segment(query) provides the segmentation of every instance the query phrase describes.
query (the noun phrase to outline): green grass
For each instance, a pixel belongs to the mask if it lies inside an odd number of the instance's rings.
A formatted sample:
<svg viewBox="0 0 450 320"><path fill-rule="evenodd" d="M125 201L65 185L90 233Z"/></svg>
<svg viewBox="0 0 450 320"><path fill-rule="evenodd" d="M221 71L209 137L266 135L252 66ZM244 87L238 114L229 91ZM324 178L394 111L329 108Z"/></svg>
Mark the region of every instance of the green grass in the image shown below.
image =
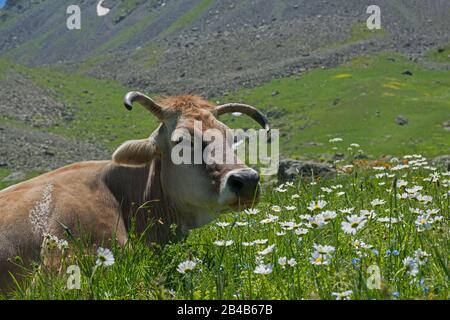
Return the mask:
<svg viewBox="0 0 450 320"><path fill-rule="evenodd" d="M442 129L442 123L450 117L450 72L428 70L395 54L385 54L373 57L359 57L344 65L329 70L314 70L303 75L279 79L253 89L243 89L214 100L229 101L240 101L254 105L268 112L276 110L282 112L282 117L270 117L273 127L280 129L282 135L281 142L282 153L290 156L319 158L327 154L326 144L330 138L342 137L347 144L356 143L365 145L364 153L376 158L386 154L422 153L430 158L450 149L449 132ZM156 126L156 120L142 108L137 107L133 112L127 112L122 106L123 96L129 89L112 80L100 80L80 75L70 75L47 68L30 68L13 66L3 61L0 65L0 76L10 69L27 74L39 85L54 90L59 100L75 111L76 119L64 126L45 129L59 135L93 141L112 149L125 140L148 136ZM159 53L159 48L151 45L135 53L142 58L147 57L146 63L152 66ZM232 127L255 127L254 123L246 118L224 117L224 121ZM398 115L409 119L409 125L400 126L394 121ZM413 76L401 75L406 70L412 71ZM270 94L275 91L281 92L276 97Z"/></svg>
<svg viewBox="0 0 450 320"><path fill-rule="evenodd" d="M377 177L378 171L356 167L351 175L339 174L336 179L320 181L315 184L299 181L282 193L267 187L258 207L260 211L255 217L240 213L228 213L219 220L231 224L222 228L214 223L192 232L186 240L155 250L148 247L131 232L130 245L122 248L110 243L117 262L111 268L94 268L95 257L78 239L70 243L76 253L63 261L63 265L76 264L82 268L82 290L65 290L66 274L56 275L43 270L32 272L22 285L8 297L23 299L191 299L247 299L317 299L333 299L332 293L352 290L352 299L392 299L397 291L401 298L448 299L448 262L449 176L439 175L439 184L427 181L431 170L423 167L389 171L389 176ZM450 140L440 124L450 117L449 72L428 70L397 55L387 54L374 57L359 57L346 64L330 70L314 70L304 75L275 80L257 88L240 90L218 99L224 101L244 101L268 111L278 110L286 113L280 118L272 118L273 127L281 129L282 152L289 155L316 157L342 151L348 159L360 149L376 158L383 154L397 155L419 153L429 156L445 153L450 148ZM0 59L0 78L10 71L26 73L36 84L54 90L58 99L75 111L76 119L65 126L45 129L56 134L97 142L112 150L124 140L147 137L157 125L155 119L140 107L128 113L122 106L122 97L129 89L114 81L95 79L79 75L69 75L52 69L15 66ZM323 210L337 211L337 217L321 228L309 227L300 216L309 213L307 206L320 198L328 202ZM367 220L363 228L353 236L345 234L340 226L347 216L339 210L354 207L353 214L359 214L361 209L375 210L377 217ZM425 203L412 199L397 199L396 193L404 193L403 188L393 189L392 185L396 178L408 181L408 188L418 184L423 187L422 194L433 196L432 203ZM444 216L443 220L434 222L429 230L418 232L415 222L419 216L411 208L441 210L433 215ZM417 276L408 275L402 261L420 248L430 254L427 263L420 266ZM317 266L310 263L314 244L330 245L336 248L328 265ZM275 250L261 258L265 264L273 264L273 271L267 275L255 274L257 252L275 244ZM370 290L366 284L368 266L378 265L382 276L381 290ZM293 230L286 230L286 235L277 235L281 230L280 221L300 223L309 232L300 239ZM176 271L179 263L195 257L201 260L191 273L184 275ZM228 117L223 120L234 127L255 127L254 123L245 119ZM283 268L277 263L280 257L295 258L297 266ZM410 119L409 126L397 126L394 120L399 114ZM356 250L353 242L357 239L370 244L371 248ZM380 217L402 218L400 223L388 224L378 221ZM242 243L267 238L267 244L247 247ZM276 223L260 224L270 213L279 217ZM232 240L233 244L227 248L214 245L216 240ZM0 168L0 181L12 172L6 168ZM385 200L385 204L374 207L370 202L376 198ZM342 143L330 144L329 140L336 137L344 138ZM2 117L0 121L19 126L24 125ZM358 143L362 147L348 151L350 143ZM406 70L411 70L413 77L401 75ZM272 211L275 204L282 208L281 212ZM335 187L331 193L321 187ZM295 206L295 210L289 212L285 206ZM387 255L389 251L398 250L398 254ZM312 141L317 142L317 146L305 145ZM293 194L300 194L300 199L292 199ZM272 91L279 91L280 95L272 96ZM239 227L235 222L248 223ZM0 189L7 186L0 182Z"/></svg>
<svg viewBox="0 0 450 320"><path fill-rule="evenodd" d="M144 2L146 1L144 0L124 0L122 1L121 1L118 8L115 13L115 17L123 16L127 16L128 15L135 10L138 6Z"/></svg>
<svg viewBox="0 0 450 320"><path fill-rule="evenodd" d="M112 150L126 140L148 137L156 125L155 119L145 109L137 107L132 112L128 112L123 106L122 102L124 96L129 90L115 81L109 80L100 80L75 74L70 75L47 68L31 68L7 65L16 72L21 72L29 76L37 85L51 89L57 94L57 99L64 103L72 110L76 112L75 119L63 126L55 126L45 129L46 131L68 137L76 138L87 141L95 142ZM1 118L0 122L7 122L14 125L23 125L10 119Z"/></svg>
<svg viewBox="0 0 450 320"><path fill-rule="evenodd" d="M135 61L136 65L139 65L144 68L149 69L156 65L163 56L164 50L162 46L152 43L134 52L132 59L132 61Z"/></svg>
<svg viewBox="0 0 450 320"><path fill-rule="evenodd" d="M9 186L10 184L1 180L5 179L4 178L11 174L11 170L10 170L6 168L0 168L0 190L5 188Z"/></svg>
<svg viewBox="0 0 450 320"><path fill-rule="evenodd" d="M326 145L330 138L338 137L343 138L347 144L358 143L365 146L364 152L375 158L385 154L400 155L410 153L422 153L428 156L435 156L450 149L450 134L442 128L442 123L450 117L450 72L427 70L395 54L385 54L373 57L357 57L348 64L326 70L314 70L303 75L274 80L269 83L254 89L243 89L224 97L221 101L241 101L254 105L267 111L276 110L284 112L284 116L278 119L272 119L273 127L281 129L282 153L296 156L319 157L328 152ZM229 116L228 120L236 127L248 127L254 125L243 117L233 121ZM400 115L409 119L409 124L405 126L396 125L395 118ZM412 71L413 76L401 75L406 70ZM281 92L276 97L270 94L275 91ZM305 142L316 142L315 147Z"/></svg>
<svg viewBox="0 0 450 320"><path fill-rule="evenodd" d="M354 43L359 41L368 39L372 38L376 36L381 37L388 35L388 31L385 29L376 29L372 30L368 29L366 23L357 23L352 26L350 36L346 41L346 43Z"/></svg>
<svg viewBox="0 0 450 320"><path fill-rule="evenodd" d="M445 46L441 46L435 49L429 51L426 56L429 60L441 63L450 63L450 44Z"/></svg>
<svg viewBox="0 0 450 320"><path fill-rule="evenodd" d="M32 272L21 286L7 297L19 299L335 299L334 293L349 291L351 299L448 299L450 294L448 286L449 246L449 176L436 171L439 182L423 181L433 172L420 160L409 161L409 168L377 170L354 167L351 174L340 174L334 179L312 183L299 181L291 185L285 185L280 189L268 188L265 192L257 214L231 213L222 216L219 221L226 224L218 225L214 223L193 231L185 241L168 245L158 249L150 249L132 232L129 244L121 249L115 242L109 245L115 257L115 264L109 267L95 267L95 254L86 249L84 240L73 240L69 245L74 253L61 261L63 272L59 275L42 269ZM345 232L341 225L352 214L360 216L362 210L373 210L374 216L365 218L363 226L353 235ZM63 270L73 263L81 268L81 290L66 290L67 276ZM393 187L398 178L407 182L407 188L422 186L421 194L431 196L432 202L419 201L412 196L401 200L397 195L406 193L405 186ZM319 228L308 221L326 211L332 211L337 215ZM329 256L313 257L314 244L333 246L334 250ZM370 278L369 267L379 268L381 278L379 288L368 285ZM196 264L192 271L184 274L177 271L179 264L192 259ZM411 274L405 262L408 257L416 259L417 273ZM319 199L327 202L323 209L308 210L310 203ZM431 209L426 219L429 223L424 230L418 228L422 219L418 217ZM419 248L429 255L419 263L414 256ZM295 259L296 265L280 265L279 258ZM269 274L263 275L255 272L260 264L266 265ZM243 243L264 239L265 243L247 246ZM218 246L215 241L232 241L228 247ZM383 199L382 205L372 204L374 199ZM289 222L293 225L282 227L281 222ZM398 219L392 223L382 222L391 219ZM274 245L273 250L262 251ZM351 213L342 213L346 208ZM315 265L321 261L328 263ZM293 198L297 193L301 197Z"/></svg>
<svg viewBox="0 0 450 320"><path fill-rule="evenodd" d="M3 181L3 179L10 175L13 171L11 169L5 168L0 168L0 190L1 190L8 187L18 183L22 181L23 180ZM44 172L35 171L31 171L26 173L25 174L25 180L31 179L43 173Z"/></svg>
<svg viewBox="0 0 450 320"><path fill-rule="evenodd" d="M131 39L136 34L143 31L153 23L155 18L159 15L159 11L153 11L144 19L139 20L138 22L123 29L117 34L106 42L96 48L92 52L92 56L95 57L100 54L103 54L108 51L118 47L122 45Z"/></svg>
<svg viewBox="0 0 450 320"><path fill-rule="evenodd" d="M372 30L368 29L366 23L354 23L351 27L348 37L344 40L333 43L320 48L317 51L318 53L330 50L335 50L335 49L358 43L362 41L372 39L378 37L385 37L389 34L387 29L376 29Z"/></svg>
<svg viewBox="0 0 450 320"><path fill-rule="evenodd" d="M173 23L173 24L164 31L164 35L167 35L172 33L188 25L192 22L202 13L213 3L213 0L201 0L194 8L190 10Z"/></svg>
<svg viewBox="0 0 450 320"><path fill-rule="evenodd" d="M372 57L359 57L344 65L329 70L314 70L303 75L279 79L253 89L243 89L215 99L222 101L240 101L254 105L267 112L277 110L283 113L280 118L271 116L272 127L281 130L281 153L292 157L329 158L334 151L327 148L328 141L335 137L343 138L347 147L352 143L364 145L363 152L375 159L385 154L398 155L412 153L421 153L428 157L439 155L450 149L449 132L442 129L442 123L450 118L450 72L428 70L395 54L384 54ZM65 125L41 129L63 136L94 142L104 146L112 151L125 140L147 137L155 128L158 122L148 112L137 106L131 113L122 107L123 96L129 89L113 80L100 80L76 74L71 75L48 68L31 68L15 65L0 59L0 80L9 72L21 72L31 77L36 84L54 90L58 100L66 104L75 114L75 119ZM144 62L152 65L159 54L160 48L150 45L135 53ZM245 117L238 118L227 116L221 119L232 127L255 127L255 123ZM400 115L409 119L409 125L400 126L395 123L395 118ZM27 126L23 123L2 117L0 121L17 126ZM405 70L410 70L414 76L401 75ZM276 97L270 94L275 91L281 92Z"/></svg>

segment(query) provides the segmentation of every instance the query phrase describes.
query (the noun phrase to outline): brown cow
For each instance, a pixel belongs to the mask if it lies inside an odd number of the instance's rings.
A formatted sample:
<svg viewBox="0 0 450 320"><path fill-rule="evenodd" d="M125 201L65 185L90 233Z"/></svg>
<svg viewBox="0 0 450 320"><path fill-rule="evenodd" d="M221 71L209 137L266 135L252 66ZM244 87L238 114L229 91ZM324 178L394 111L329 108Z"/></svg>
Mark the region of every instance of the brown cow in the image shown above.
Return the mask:
<svg viewBox="0 0 450 320"><path fill-rule="evenodd" d="M16 273L9 259L19 256L27 263L39 260L44 234L51 234L61 239L65 237L64 225L76 236L80 236L80 230L87 233L96 244L100 244L114 237L122 244L126 242L131 220L135 218L137 231L145 233L148 242L165 243L171 239L171 226L177 225L177 236L182 236L190 229L204 225L228 208L237 209L251 206L258 198L259 175L236 158L236 164L188 164L174 165L171 159L171 150L179 141L173 135L174 129L185 128L194 136L193 121L200 121L204 130L214 128L225 135L230 129L215 118L225 113L240 112L250 116L269 131L268 121L258 110L248 105L234 104L215 106L199 97L190 95L162 98L157 102L139 92L131 92L125 96L125 106L131 110L133 102L137 101L162 122L148 139L127 141L114 152L112 161L94 161L74 164L0 191L0 287L5 286L10 272ZM234 153L228 142L224 149L224 153Z"/></svg>

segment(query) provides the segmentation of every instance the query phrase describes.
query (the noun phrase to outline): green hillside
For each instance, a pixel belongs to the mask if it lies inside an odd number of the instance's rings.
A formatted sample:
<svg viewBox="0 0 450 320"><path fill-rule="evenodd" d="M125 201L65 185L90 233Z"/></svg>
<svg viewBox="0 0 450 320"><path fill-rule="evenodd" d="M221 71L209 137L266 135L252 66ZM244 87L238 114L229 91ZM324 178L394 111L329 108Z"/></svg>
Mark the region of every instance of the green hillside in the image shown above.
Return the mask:
<svg viewBox="0 0 450 320"><path fill-rule="evenodd" d="M345 139L340 151L344 151L352 142L364 146L364 153L375 159L385 154L399 155L413 153L421 153L430 157L441 154L450 148L449 132L442 129L442 123L450 118L450 81L449 72L428 70L397 55L385 54L374 57L359 57L349 63L333 69L325 70L318 69L301 75L276 80L254 89L244 89L213 100L228 101L240 101L257 106L268 114L273 127L281 130L282 154L289 156L318 158L329 152L329 139L337 137ZM122 107L122 98L127 91L134 88L127 88L112 80L101 80L79 75L69 75L47 68L32 68L17 66L2 62L0 76L5 75L7 69L26 74L39 86L50 88L57 94L57 98L75 112L75 119L65 125L39 129L60 135L98 143L112 150L125 140L148 136L156 126L156 120L140 107L128 112ZM254 123L244 117L235 119L229 116L222 119L232 127L255 127ZM398 115L408 119L409 123L403 126L398 125L395 120ZM19 121L1 117L0 122L23 126ZM413 76L401 74L409 70Z"/></svg>
<svg viewBox="0 0 450 320"><path fill-rule="evenodd" d="M375 57L359 57L346 64L334 69L326 70L315 70L304 75L276 80L255 89L238 91L225 99L244 101L269 111L276 109L282 116L278 119L272 119L273 127L281 129L283 149L287 155L316 157L326 153L329 139L337 137L344 139L345 147L354 142L365 146L364 151L375 158L385 154L398 155L412 153L422 153L427 156L434 156L450 150L450 133L442 128L442 123L450 118L450 72L428 70L399 56L391 54L385 54ZM402 126L398 125L395 120L399 116L409 119L409 124ZM240 118L235 125L248 126ZM413 75L402 75L407 70Z"/></svg>

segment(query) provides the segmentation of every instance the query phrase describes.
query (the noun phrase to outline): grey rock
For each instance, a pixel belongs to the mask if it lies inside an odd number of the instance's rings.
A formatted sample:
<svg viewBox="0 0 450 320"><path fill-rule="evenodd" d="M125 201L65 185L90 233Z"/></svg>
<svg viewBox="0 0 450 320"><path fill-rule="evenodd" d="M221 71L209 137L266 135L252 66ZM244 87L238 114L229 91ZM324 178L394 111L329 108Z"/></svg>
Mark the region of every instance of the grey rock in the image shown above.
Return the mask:
<svg viewBox="0 0 450 320"><path fill-rule="evenodd" d="M449 170L450 172L450 155L442 155L437 157L432 160L433 165L438 166L442 166L446 168L448 172Z"/></svg>
<svg viewBox="0 0 450 320"><path fill-rule="evenodd" d="M450 120L445 121L442 125L443 129L447 131L450 131Z"/></svg>
<svg viewBox="0 0 450 320"><path fill-rule="evenodd" d="M25 173L21 172L22 171L17 171L12 173L6 177L1 180L4 182L8 182L24 180L26 177Z"/></svg>
<svg viewBox="0 0 450 320"><path fill-rule="evenodd" d="M313 161L304 161L289 159L285 159L280 162L278 173L278 181L281 183L294 180L299 177L308 178L314 177L331 178L335 176L336 172L331 166L326 163L319 162Z"/></svg>
<svg viewBox="0 0 450 320"><path fill-rule="evenodd" d="M370 158L366 155L364 154L358 154L356 155L355 155L354 159L357 160L366 160Z"/></svg>
<svg viewBox="0 0 450 320"><path fill-rule="evenodd" d="M395 121L398 125L403 126L407 125L409 122L410 121L406 118L402 116L397 116L399 117L396 117Z"/></svg>
<svg viewBox="0 0 450 320"><path fill-rule="evenodd" d="M344 159L345 157L346 156L342 153L337 153L333 156L333 160L335 161L339 161Z"/></svg>

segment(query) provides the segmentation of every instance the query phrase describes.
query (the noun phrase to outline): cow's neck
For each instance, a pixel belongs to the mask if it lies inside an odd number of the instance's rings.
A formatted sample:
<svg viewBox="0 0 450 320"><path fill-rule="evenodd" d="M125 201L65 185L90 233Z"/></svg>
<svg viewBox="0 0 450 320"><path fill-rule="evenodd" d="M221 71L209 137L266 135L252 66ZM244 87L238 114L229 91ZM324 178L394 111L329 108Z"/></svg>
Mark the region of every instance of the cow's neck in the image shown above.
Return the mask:
<svg viewBox="0 0 450 320"><path fill-rule="evenodd" d="M174 203L162 190L160 178L161 168L161 164L159 160L154 160L151 164L145 167L137 168L125 167L114 165L109 166L104 173L104 179L105 183L119 204L126 228L129 231L134 229L139 234L144 234L149 243L153 242L163 244L182 235L182 227L179 220L179 213ZM173 225L178 225L177 230L172 228Z"/></svg>

